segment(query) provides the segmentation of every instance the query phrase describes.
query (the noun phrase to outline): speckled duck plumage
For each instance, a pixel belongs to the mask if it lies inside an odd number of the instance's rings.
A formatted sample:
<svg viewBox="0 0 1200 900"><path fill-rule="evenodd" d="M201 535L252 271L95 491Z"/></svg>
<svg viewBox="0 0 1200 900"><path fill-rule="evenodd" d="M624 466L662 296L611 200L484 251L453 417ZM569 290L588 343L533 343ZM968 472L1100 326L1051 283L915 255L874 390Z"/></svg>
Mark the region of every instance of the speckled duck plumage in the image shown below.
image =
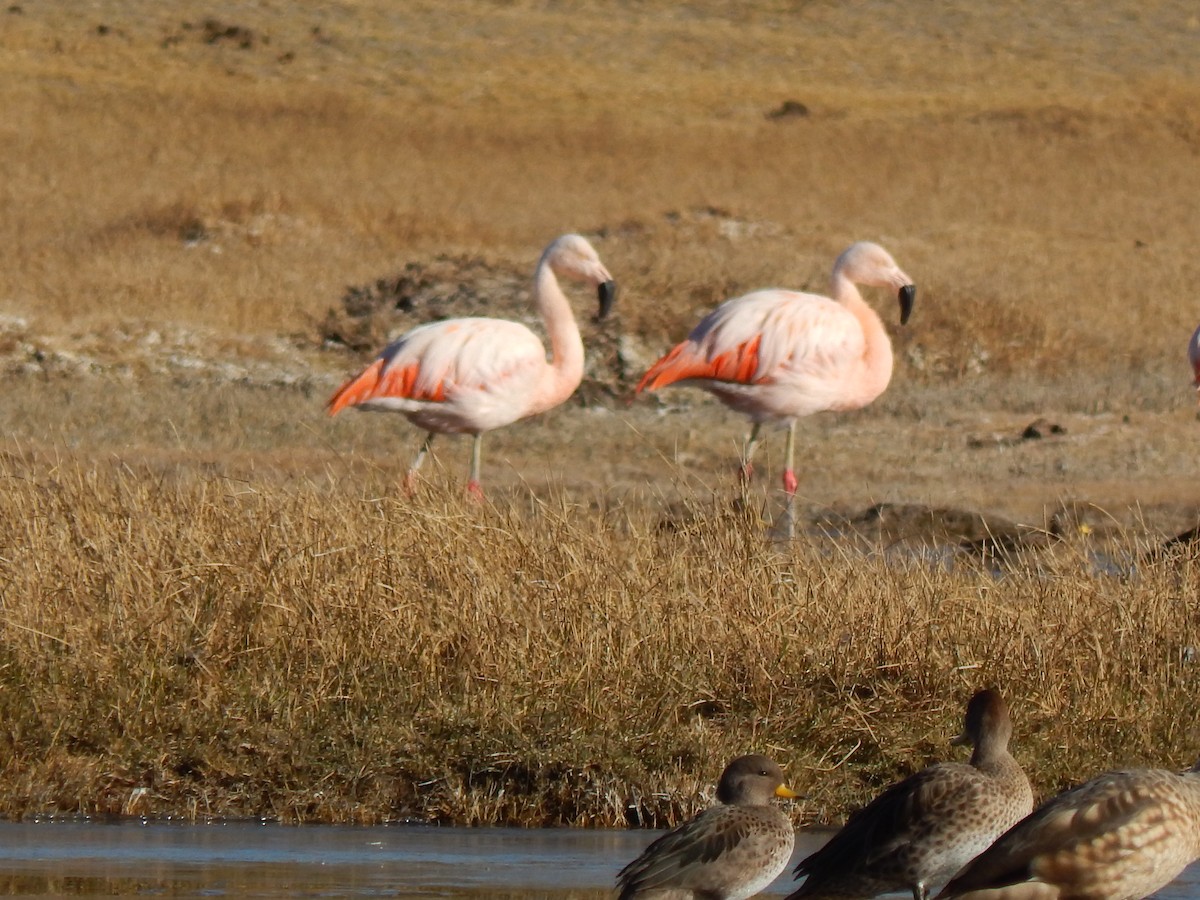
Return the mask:
<svg viewBox="0 0 1200 900"><path fill-rule="evenodd" d="M669 900L742 900L764 889L784 870L792 854L795 834L791 822L784 812L770 803L773 796L794 797L794 793L784 786L780 767L763 755L746 755L733 760L722 773L717 792L718 804L651 843L639 857L624 867L616 878L621 900L638 897Z"/></svg>
<svg viewBox="0 0 1200 900"><path fill-rule="evenodd" d="M944 762L930 766L892 786L854 814L820 850L804 859L794 871L807 879L788 899L814 898L848 900L908 889L916 900L925 900L931 887L942 885L1033 808L1033 795L1028 779L1007 748L1013 727L1007 705L995 690L982 690L968 702L964 733L954 742L974 744L970 763Z"/></svg>

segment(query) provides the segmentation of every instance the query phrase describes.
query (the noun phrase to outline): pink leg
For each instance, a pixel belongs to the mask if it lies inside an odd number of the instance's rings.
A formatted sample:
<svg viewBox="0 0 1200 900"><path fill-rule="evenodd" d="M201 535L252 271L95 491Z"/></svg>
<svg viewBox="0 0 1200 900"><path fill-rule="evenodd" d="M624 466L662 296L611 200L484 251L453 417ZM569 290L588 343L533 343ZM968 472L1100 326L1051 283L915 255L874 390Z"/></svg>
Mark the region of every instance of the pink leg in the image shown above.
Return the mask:
<svg viewBox="0 0 1200 900"><path fill-rule="evenodd" d="M415 494L417 483L417 474L429 452L435 436L433 432L429 432L418 453L408 470L405 477L404 484L405 491L410 495Z"/></svg>
<svg viewBox="0 0 1200 900"><path fill-rule="evenodd" d="M794 472L795 421L793 420L788 427L785 455L785 470L783 476L783 486L789 500L794 497L798 487L798 482Z"/></svg>
<svg viewBox="0 0 1200 900"><path fill-rule="evenodd" d="M747 439L739 469L742 483L747 486L751 481L754 473L754 466L752 460L753 454L756 447L761 423L755 422Z"/></svg>
<svg viewBox="0 0 1200 900"><path fill-rule="evenodd" d="M470 474L466 490L469 497L476 501L481 501L485 498L479 477L481 450L481 434L475 434L473 438Z"/></svg>
<svg viewBox="0 0 1200 900"><path fill-rule="evenodd" d="M798 481L793 470L790 468L783 473L783 484L786 495L793 498L798 488Z"/></svg>
<svg viewBox="0 0 1200 900"><path fill-rule="evenodd" d="M794 469L794 432L795 424L794 420L789 423L785 455L785 466L783 476L783 485L785 493L785 503L780 517L776 520L773 530L777 539L791 540L795 533L796 509L795 498L798 486L798 481Z"/></svg>

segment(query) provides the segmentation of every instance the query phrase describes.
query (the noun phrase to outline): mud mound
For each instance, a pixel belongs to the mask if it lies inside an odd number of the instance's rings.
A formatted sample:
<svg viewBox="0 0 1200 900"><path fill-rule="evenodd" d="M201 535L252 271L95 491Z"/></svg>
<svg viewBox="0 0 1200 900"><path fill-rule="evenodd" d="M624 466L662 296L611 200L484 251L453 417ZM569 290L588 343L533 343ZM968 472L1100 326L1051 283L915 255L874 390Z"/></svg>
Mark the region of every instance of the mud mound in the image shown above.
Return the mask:
<svg viewBox="0 0 1200 900"><path fill-rule="evenodd" d="M419 324L458 317L483 316L513 319L532 326L539 320L531 305L529 276L512 268L476 257L440 255L429 260L408 262L399 273L378 278L374 282L347 287L337 306L330 309L318 327L319 337L324 344L342 345L358 353L374 353L403 332Z"/></svg>

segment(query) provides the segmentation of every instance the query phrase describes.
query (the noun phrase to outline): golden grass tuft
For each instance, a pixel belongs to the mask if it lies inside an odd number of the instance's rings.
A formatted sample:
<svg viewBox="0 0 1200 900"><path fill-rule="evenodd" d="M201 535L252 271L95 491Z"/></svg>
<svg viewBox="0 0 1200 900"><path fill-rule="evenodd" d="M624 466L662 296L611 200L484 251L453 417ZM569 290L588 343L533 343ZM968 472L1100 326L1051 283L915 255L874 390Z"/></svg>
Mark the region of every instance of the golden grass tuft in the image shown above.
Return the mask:
<svg viewBox="0 0 1200 900"><path fill-rule="evenodd" d="M669 527L625 504L587 508L566 497L516 498L480 507L426 493L407 500L383 485L298 481L269 488L227 477L60 461L51 467L11 456L4 464L0 536L5 638L0 676L9 776L0 780L0 811L11 816L38 813L221 815L369 822L409 817L468 823L663 825L695 811L697 785L708 784L725 759L749 748L765 749L790 765L790 776L812 799L797 812L798 821L828 820L913 766L944 757L972 689L999 684L1017 711L1017 752L1043 793L1111 763L1188 763L1200 737L1192 714L1198 623L1191 603L1200 570L1191 556L1117 578L1092 574L1084 557L1069 552L1041 573L1025 570L998 579L969 563L946 569L916 557L860 556L820 542L784 548L765 542L761 520L718 499L694 503Z"/></svg>

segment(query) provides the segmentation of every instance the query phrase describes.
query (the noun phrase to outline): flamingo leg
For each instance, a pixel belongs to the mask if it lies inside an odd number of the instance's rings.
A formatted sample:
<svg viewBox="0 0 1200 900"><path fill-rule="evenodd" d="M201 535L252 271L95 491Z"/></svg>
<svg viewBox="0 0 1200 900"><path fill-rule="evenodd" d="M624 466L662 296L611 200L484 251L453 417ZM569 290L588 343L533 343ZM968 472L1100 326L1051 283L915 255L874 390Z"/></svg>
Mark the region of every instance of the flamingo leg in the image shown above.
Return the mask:
<svg viewBox="0 0 1200 900"><path fill-rule="evenodd" d="M468 494L478 500L482 500L484 495L479 479L480 471L481 447L482 435L476 433L473 437L470 472L467 487Z"/></svg>
<svg viewBox="0 0 1200 900"><path fill-rule="evenodd" d="M795 428L795 419L789 423L787 435L785 455L785 470L783 474L783 483L784 489L790 500L795 494L798 487L798 482L794 472Z"/></svg>
<svg viewBox="0 0 1200 900"><path fill-rule="evenodd" d="M744 483L749 483L753 475L753 465L752 458L757 445L761 423L756 421L753 425L745 443L741 462L740 473Z"/></svg>
<svg viewBox="0 0 1200 900"><path fill-rule="evenodd" d="M422 444L420 449L410 466L406 474L405 481L405 487L407 491L411 493L415 490L417 472L421 467L430 451L435 436L435 432L428 432L426 437Z"/></svg>
<svg viewBox="0 0 1200 900"><path fill-rule="evenodd" d="M774 539L790 541L794 538L795 530L795 496L798 484L794 469L795 421L793 419L788 426L785 455L785 469L783 475L783 485L785 493L785 502L780 516L776 521L772 529Z"/></svg>

